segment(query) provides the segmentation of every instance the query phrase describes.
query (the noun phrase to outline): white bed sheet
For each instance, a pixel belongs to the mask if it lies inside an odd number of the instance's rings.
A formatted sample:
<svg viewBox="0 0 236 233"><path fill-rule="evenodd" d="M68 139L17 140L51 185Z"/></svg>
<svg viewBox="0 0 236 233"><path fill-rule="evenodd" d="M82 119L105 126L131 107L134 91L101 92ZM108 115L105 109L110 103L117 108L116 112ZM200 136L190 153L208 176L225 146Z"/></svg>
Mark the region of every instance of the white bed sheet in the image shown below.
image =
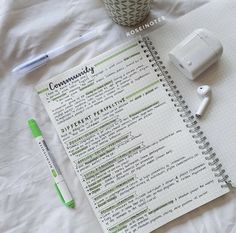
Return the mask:
<svg viewBox="0 0 236 233"><path fill-rule="evenodd" d="M34 89L36 84L103 52L127 39L126 33L130 29L114 24L106 13L102 1L96 0L63 0L59 1L53 0L49 1L37 0L1 0L0 5L0 98L0 215L0 233L44 233L48 232L67 233L102 233L101 229L90 207L86 197L52 125ZM208 204L158 229L154 233L207 233L231 233L236 232L235 222L236 218L236 205L235 190L231 193ZM61 204L53 188L53 183L45 164L27 126L27 119L32 117L37 118L46 140L58 163L76 201L76 208L72 210L67 208ZM34 72L23 77L12 76L10 71L16 65L25 60L64 43L86 32L95 28L102 31L102 36L98 39L68 52ZM168 20L173 20L177 17L211 0L153 0L151 14L153 19L164 14Z"/></svg>

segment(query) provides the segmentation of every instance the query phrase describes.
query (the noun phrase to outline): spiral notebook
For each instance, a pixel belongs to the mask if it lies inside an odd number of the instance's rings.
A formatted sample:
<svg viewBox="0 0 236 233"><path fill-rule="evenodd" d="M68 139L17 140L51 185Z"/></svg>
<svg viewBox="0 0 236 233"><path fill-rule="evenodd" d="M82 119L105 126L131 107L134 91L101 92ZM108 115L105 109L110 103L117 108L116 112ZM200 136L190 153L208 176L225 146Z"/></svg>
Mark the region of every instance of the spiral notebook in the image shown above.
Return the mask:
<svg viewBox="0 0 236 233"><path fill-rule="evenodd" d="M73 68L37 86L37 91L45 107L78 176L90 203L104 231L109 233L128 232L146 233L152 231L174 219L230 191L226 183L228 178L213 148L208 141L173 81L151 39L147 35L130 41L115 48L83 64ZM153 39L158 31L151 34Z"/></svg>

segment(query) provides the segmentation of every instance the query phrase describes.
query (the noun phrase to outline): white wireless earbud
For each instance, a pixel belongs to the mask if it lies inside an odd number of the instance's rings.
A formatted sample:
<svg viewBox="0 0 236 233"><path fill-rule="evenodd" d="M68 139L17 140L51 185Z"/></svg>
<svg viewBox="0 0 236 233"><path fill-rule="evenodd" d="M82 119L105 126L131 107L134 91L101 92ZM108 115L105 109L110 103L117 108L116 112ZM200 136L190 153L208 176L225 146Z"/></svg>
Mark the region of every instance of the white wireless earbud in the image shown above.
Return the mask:
<svg viewBox="0 0 236 233"><path fill-rule="evenodd" d="M195 115L197 118L201 118L201 117L204 113L210 101L211 95L211 88L207 85L202 86L198 87L197 91L198 95L202 97L203 99Z"/></svg>

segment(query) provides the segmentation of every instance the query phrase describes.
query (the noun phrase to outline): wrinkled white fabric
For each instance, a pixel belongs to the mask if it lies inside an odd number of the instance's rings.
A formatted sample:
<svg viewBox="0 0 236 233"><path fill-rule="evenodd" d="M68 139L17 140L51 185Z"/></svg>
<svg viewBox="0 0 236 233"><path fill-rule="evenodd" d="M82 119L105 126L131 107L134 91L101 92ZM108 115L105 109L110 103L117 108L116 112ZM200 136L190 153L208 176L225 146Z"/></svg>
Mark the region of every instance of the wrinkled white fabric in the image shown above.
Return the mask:
<svg viewBox="0 0 236 233"><path fill-rule="evenodd" d="M2 0L0 10L0 85L1 89L0 100L0 233L44 233L48 232L67 233L102 233L101 229L91 209L86 197L52 125L34 89L36 84L91 58L126 40L126 33L131 29L114 24L106 13L102 1L96 0L43 0ZM230 233L236 232L235 222L236 216L236 206L235 191L190 213L178 219L155 231L155 233L207 233ZM32 117L36 118L40 125L45 138L61 169L76 202L76 208L72 210L67 208L61 204L53 188L53 184L47 168L33 139L27 125L27 119ZM10 71L16 65L39 54L47 51L65 43L92 29L98 29L103 32L100 38L70 51L50 62L45 66L23 77L13 76ZM153 0L150 19L165 15L167 20L173 20L177 17L207 2L207 0Z"/></svg>

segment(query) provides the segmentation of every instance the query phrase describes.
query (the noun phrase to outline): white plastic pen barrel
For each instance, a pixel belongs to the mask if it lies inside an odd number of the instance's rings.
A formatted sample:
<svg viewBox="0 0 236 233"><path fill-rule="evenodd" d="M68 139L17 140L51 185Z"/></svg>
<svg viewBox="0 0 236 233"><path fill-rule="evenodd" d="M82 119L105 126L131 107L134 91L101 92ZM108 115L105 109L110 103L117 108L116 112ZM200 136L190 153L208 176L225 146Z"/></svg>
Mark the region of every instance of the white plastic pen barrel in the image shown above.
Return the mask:
<svg viewBox="0 0 236 233"><path fill-rule="evenodd" d="M12 72L16 73L20 73L23 74L28 73L44 65L49 61L73 48L94 38L98 35L97 31L95 30L92 31L87 33L73 40L66 44L51 50L45 53L43 53L40 55L17 66L12 70Z"/></svg>

